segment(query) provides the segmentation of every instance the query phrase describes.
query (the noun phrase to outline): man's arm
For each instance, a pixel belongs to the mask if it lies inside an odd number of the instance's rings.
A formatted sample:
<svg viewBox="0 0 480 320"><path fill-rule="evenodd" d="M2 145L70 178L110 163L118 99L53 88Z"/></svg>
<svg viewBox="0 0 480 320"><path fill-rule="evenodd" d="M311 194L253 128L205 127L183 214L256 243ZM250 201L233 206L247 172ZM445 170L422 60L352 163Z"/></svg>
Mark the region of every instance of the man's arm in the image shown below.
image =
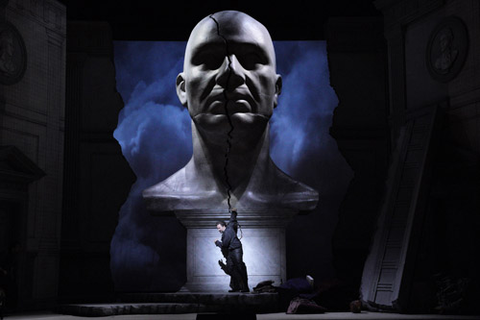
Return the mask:
<svg viewBox="0 0 480 320"><path fill-rule="evenodd" d="M231 213L230 219L228 225L229 226L233 229L236 234L238 227L237 215L237 211L235 210L234 209Z"/></svg>
<svg viewBox="0 0 480 320"><path fill-rule="evenodd" d="M228 252L228 246L227 248L223 247L223 245L222 241L221 241L217 239L216 241L215 239L215 245L219 247L220 248L222 253L225 258L227 258Z"/></svg>
<svg viewBox="0 0 480 320"><path fill-rule="evenodd" d="M230 212L232 213L231 214L229 222L230 223L232 222L237 223L237 212L238 211L234 210Z"/></svg>

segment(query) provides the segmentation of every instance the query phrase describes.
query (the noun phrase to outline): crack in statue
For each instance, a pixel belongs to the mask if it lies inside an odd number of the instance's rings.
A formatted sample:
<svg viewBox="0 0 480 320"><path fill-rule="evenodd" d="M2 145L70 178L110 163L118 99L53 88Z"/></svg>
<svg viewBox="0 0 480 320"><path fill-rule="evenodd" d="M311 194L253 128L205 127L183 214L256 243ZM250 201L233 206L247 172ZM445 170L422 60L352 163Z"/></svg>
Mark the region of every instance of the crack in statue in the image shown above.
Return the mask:
<svg viewBox="0 0 480 320"><path fill-rule="evenodd" d="M269 121L277 104L282 87L282 78L276 71L275 53L272 40L266 28L260 23L246 14L236 11L223 11L208 16L199 22L192 31L186 46L183 71L176 78L176 90L180 101L188 110L192 120L193 155L187 165L165 180L144 190L143 194L148 209L157 212L190 211L220 212L227 205L236 207L238 211L254 211L280 208L298 211L315 209L319 193L304 184L294 180L282 171L273 163L269 153ZM225 154L225 137L227 133L229 145Z"/></svg>
<svg viewBox="0 0 480 320"><path fill-rule="evenodd" d="M227 201L229 212L232 208L231 203L231 190L232 188L229 181L228 172L228 163L230 151L232 146L231 139L233 138L232 133L234 129L228 109L228 103L227 88L225 88L223 92L224 92L225 103L224 106L225 110L225 114L230 125L230 129L227 133L227 140L226 138L227 147L225 155L225 159L224 170L226 189L227 195ZM222 36L220 32L220 27L218 23L212 15L208 16L215 22L217 29L217 35L221 37L224 41L225 45L225 51L228 62L227 68L229 70L226 83L228 88L229 78L231 73L231 69L230 69L232 61L231 61L228 47L228 43L225 37Z"/></svg>

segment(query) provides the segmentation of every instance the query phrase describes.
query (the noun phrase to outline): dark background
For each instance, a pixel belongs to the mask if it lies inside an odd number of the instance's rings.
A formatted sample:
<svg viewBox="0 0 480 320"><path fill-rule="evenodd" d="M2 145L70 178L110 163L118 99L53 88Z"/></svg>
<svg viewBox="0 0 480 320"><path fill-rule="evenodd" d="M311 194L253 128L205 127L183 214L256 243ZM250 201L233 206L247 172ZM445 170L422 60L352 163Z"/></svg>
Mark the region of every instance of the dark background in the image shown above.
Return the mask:
<svg viewBox="0 0 480 320"><path fill-rule="evenodd" d="M443 105L441 125L436 133L438 145L429 162L430 179L425 186L425 217L421 236L410 240L420 244L417 255L409 258L413 265L412 298L426 297L424 306L415 306L423 312L435 312L437 287L434 276L440 274L454 282L464 279L473 285L468 288L479 288L480 252L479 164L480 146L480 79L479 75L480 4L475 0L340 0L277 2L265 5L257 1L96 1L64 0L67 21L62 20L64 11L50 2L32 1L10 1L7 19L23 17L17 25L26 41L29 63L24 82L0 88L1 162L12 164L13 171L30 173L27 178L20 175L23 190L13 189L11 184L0 181L0 212L4 218L12 211L20 219L4 219L18 232L9 240L20 243L18 288L20 309L47 308L59 302L115 301L117 297L110 270L110 243L119 219L118 213L136 179L113 136L124 101L116 91L113 40L186 40L195 24L208 14L227 9L243 11L263 23L269 30L274 40L326 40L331 85L339 100L329 131L343 157L353 171L353 177L344 193L339 199L337 222L331 233L331 257L324 256L308 245L297 251L299 234L312 239L322 235L305 233L305 225L312 229L323 221L320 214L298 217L287 229L287 272L290 278L312 272L323 285L339 289L328 296L345 309L350 299L357 298L363 269L389 180L388 165L398 159L393 152L401 129L414 111L437 104ZM433 30L446 16L458 16L467 28L468 53L458 75L445 84L432 78L425 64L428 41ZM463 291L466 301L451 312L474 313L479 294L478 290ZM316 265L333 265L331 279L322 279L305 259L305 254ZM4 201L5 189L22 197ZM56 34L57 26L60 31L66 23L66 39ZM182 227L173 216L170 222L182 231ZM52 80L65 76L65 86ZM66 71L55 64L64 59ZM16 102L26 100L26 106L16 106ZM1 1L0 6L3 15L6 1ZM66 90L59 93L52 83ZM17 96L5 95L11 89ZM3 146L14 145L18 150ZM180 258L176 252L171 259Z"/></svg>
<svg viewBox="0 0 480 320"><path fill-rule="evenodd" d="M71 1L60 1L67 6L67 20L106 21L111 25L113 40L178 40L185 41L196 23L209 14L223 10L236 10L245 12L264 24L270 32L273 40L325 40L325 24L328 18L338 16L344 17L381 16L381 12L376 10L372 0L349 1L345 0L333 1L329 0L309 1L300 1L293 3L277 2L268 4L257 1L172 1L160 3L154 0L130 1L118 1L108 0L99 2L91 0L87 1L75 0Z"/></svg>

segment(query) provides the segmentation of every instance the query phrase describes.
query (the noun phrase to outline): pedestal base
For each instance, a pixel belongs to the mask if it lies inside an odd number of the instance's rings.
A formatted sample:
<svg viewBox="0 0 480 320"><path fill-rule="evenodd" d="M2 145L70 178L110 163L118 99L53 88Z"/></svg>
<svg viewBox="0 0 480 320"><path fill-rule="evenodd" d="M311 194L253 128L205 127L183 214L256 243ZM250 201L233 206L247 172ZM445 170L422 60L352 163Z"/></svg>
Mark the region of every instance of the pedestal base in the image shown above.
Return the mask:
<svg viewBox="0 0 480 320"><path fill-rule="evenodd" d="M297 212L285 209L273 209L263 210L239 211L237 218L240 225L237 234L241 240L243 248L243 259L246 265L250 290L263 280L274 280L274 285L279 286L286 278L285 227ZM187 229L187 281L182 291L198 292L205 291L216 292L221 291L225 292L229 290L230 277L220 268L218 261L224 258L220 250L214 243L216 239L221 239L221 235L216 229L216 222L220 220L228 221L230 217L229 213L218 210L203 211L189 210L175 211L175 215Z"/></svg>
<svg viewBox="0 0 480 320"><path fill-rule="evenodd" d="M283 227L275 228L260 228L242 227L238 233L239 237L243 235L241 239L244 253L243 259L246 264L250 290L260 282L267 280L273 280L275 285L280 285L282 281L286 281L285 240L285 231ZM217 262L221 259L225 262L220 249L214 245L214 241L221 238L221 234L213 226L212 229L194 228L187 229L187 282L182 289L182 291L198 292L203 291L216 292L221 291L225 292L229 290L230 276L226 275Z"/></svg>

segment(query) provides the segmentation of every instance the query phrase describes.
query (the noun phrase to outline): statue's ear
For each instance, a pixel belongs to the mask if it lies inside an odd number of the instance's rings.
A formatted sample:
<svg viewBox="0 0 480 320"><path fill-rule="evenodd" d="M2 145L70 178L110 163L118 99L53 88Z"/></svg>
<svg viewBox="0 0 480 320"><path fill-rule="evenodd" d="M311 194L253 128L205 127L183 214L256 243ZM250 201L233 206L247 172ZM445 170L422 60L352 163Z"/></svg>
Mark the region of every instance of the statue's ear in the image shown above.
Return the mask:
<svg viewBox="0 0 480 320"><path fill-rule="evenodd" d="M185 81L183 72L179 74L178 75L176 79L176 92L178 97L180 101L183 106L187 107L187 100L185 86Z"/></svg>
<svg viewBox="0 0 480 320"><path fill-rule="evenodd" d="M282 89L282 79L281 75L277 74L276 77L277 77L275 85L275 89L274 104L274 109L278 104L278 97L281 93Z"/></svg>

